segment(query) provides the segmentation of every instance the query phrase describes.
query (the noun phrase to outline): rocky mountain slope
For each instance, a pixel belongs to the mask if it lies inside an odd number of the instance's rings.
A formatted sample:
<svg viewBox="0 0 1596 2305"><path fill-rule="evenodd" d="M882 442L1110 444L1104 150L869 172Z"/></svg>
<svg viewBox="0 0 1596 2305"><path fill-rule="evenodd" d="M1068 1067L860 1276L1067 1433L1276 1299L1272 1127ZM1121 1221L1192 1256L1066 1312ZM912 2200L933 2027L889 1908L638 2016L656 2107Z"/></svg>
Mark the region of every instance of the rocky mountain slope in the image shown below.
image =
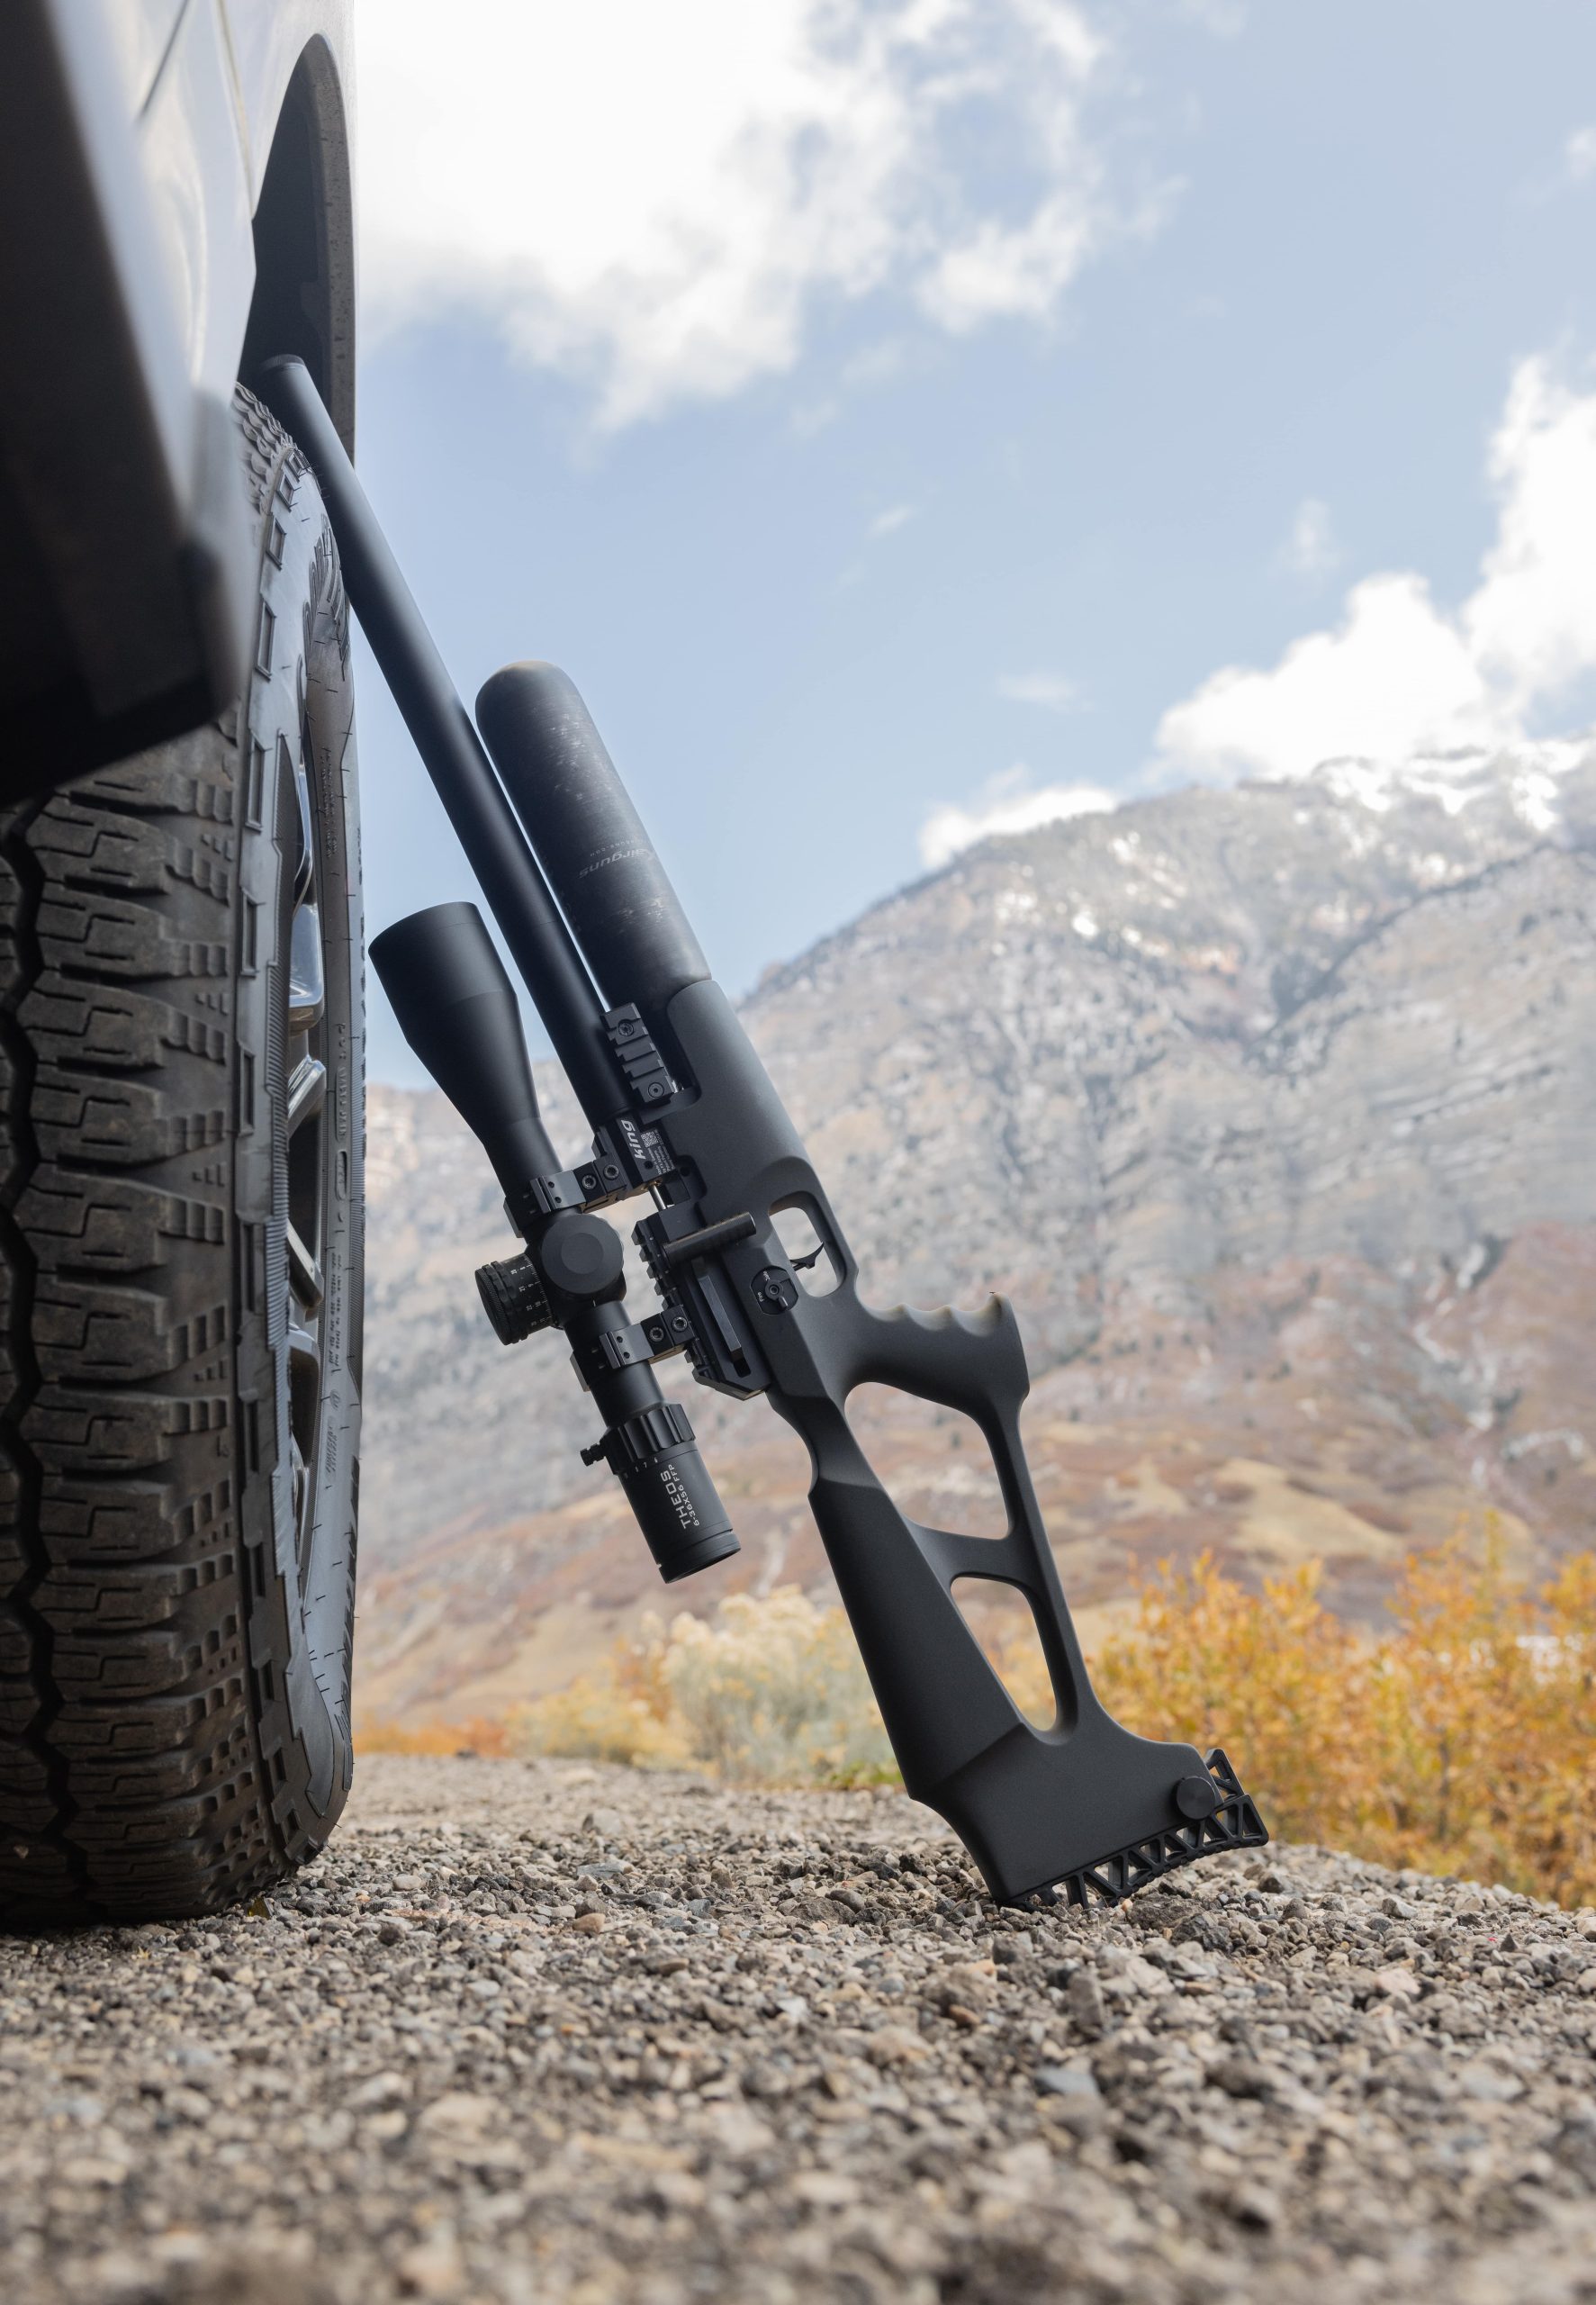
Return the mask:
<svg viewBox="0 0 1596 2305"><path fill-rule="evenodd" d="M1132 1567L1209 1548L1249 1575L1314 1553L1344 1609L1375 1614L1400 1553L1493 1507L1512 1545L1537 1559L1588 1541L1596 1499L1590 1315L1596 1290L1591 1158L1596 1091L1596 746L1544 746L1522 755L1429 760L1396 772L1336 764L1304 783L1186 791L984 845L888 900L761 984L745 1018L803 1130L879 1301L971 1302L994 1285L1020 1306L1036 1378L1026 1433L1069 1594L1088 1618L1125 1594ZM476 1310L471 1268L508 1245L486 1162L440 1098L373 1089L362 1691L367 1712L487 1706L569 1677L661 1590L607 1475L577 1461L592 1421L552 1340L502 1352ZM693 1415L744 1540L742 1560L669 1598L706 1607L728 1583L823 1582L796 1442L766 1411L693 1395ZM901 1401L861 1401L860 1420L884 1475L915 1512L947 1525L983 1526L991 1472L959 1419ZM574 1154L581 1131L556 1085L555 1133Z"/></svg>

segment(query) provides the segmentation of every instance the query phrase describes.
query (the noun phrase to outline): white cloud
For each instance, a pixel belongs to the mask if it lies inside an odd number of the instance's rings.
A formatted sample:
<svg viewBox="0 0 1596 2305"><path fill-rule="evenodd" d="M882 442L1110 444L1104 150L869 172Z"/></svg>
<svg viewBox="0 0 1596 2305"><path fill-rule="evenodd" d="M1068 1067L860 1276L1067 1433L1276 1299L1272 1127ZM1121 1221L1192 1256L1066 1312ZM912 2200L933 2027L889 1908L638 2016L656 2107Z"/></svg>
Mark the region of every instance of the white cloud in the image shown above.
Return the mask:
<svg viewBox="0 0 1596 2305"><path fill-rule="evenodd" d="M1596 175L1596 125L1586 125L1570 133L1564 146L1564 164L1566 179L1573 184L1582 183Z"/></svg>
<svg viewBox="0 0 1596 2305"><path fill-rule="evenodd" d="M1210 678L1193 697L1165 713L1157 736L1160 750L1197 772L1304 776L1324 759L1352 755L1387 758L1483 741L1504 731L1492 718L1484 682L1457 628L1436 611L1422 579L1409 574L1368 578L1351 592L1340 626L1298 639L1271 672L1227 668Z"/></svg>
<svg viewBox="0 0 1596 2305"><path fill-rule="evenodd" d="M843 363L838 376L841 390L797 405L790 419L793 430L801 438L812 438L841 416L845 395L879 389L893 381L907 366L910 353L901 339L888 338L865 347Z"/></svg>
<svg viewBox="0 0 1596 2305"><path fill-rule="evenodd" d="M1084 185L1056 194L1023 224L1011 227L988 217L960 242L945 250L921 283L918 298L926 313L952 333L969 333L987 321L1001 317L1046 318L1085 259L1093 243L1096 223Z"/></svg>
<svg viewBox="0 0 1596 2305"><path fill-rule="evenodd" d="M922 826L919 839L920 860L927 869L937 870L960 852L987 837L1028 832L1050 823L1114 809L1116 797L1102 788L1082 783L1030 789L1030 771L1022 764L988 780L968 809L943 803L933 809Z"/></svg>
<svg viewBox="0 0 1596 2305"><path fill-rule="evenodd" d="M596 391L600 422L618 426L686 397L719 396L794 365L818 304L890 291L949 330L967 330L1002 315L1045 320L1112 220L1080 113L1105 52L1082 0L639 0L562 6L546 0L452 0L443 37L435 0L359 0L362 295L375 330L460 312L485 318L525 360L575 375Z"/></svg>
<svg viewBox="0 0 1596 2305"><path fill-rule="evenodd" d="M1483 563L1482 584L1464 607L1462 621L1472 652L1520 714L1559 691L1596 662L1596 393L1582 396L1570 390L1544 358L1522 361L1513 379L1501 422L1492 443L1488 472L1501 507L1497 538Z"/></svg>
<svg viewBox="0 0 1596 2305"><path fill-rule="evenodd" d="M917 507L906 502L886 507L870 520L863 533L866 548L894 535L917 517ZM839 589L851 588L863 581L867 573L867 561L863 556L857 556L841 570L835 581Z"/></svg>
<svg viewBox="0 0 1596 2305"><path fill-rule="evenodd" d="M1079 701L1077 684L1066 676L1043 671L1027 673L1000 675L996 682L996 693L1005 701L1032 705L1057 712L1064 712L1074 709Z"/></svg>
<svg viewBox="0 0 1596 2305"><path fill-rule="evenodd" d="M1455 616L1437 607L1422 577L1410 572L1372 575L1351 589L1339 625L1296 640L1272 670L1226 667L1163 716L1156 740L1166 768L1214 778L1246 773L1299 777L1326 760L1350 757L1384 761L1522 739L1533 716L1596 664L1596 393L1580 395L1561 381L1545 358L1520 362L1490 450L1487 474L1500 507L1497 538L1483 560L1479 584Z"/></svg>
<svg viewBox="0 0 1596 2305"><path fill-rule="evenodd" d="M1328 506L1321 499L1307 497L1298 506L1290 532L1278 555L1280 564L1291 573L1311 578L1321 576L1335 567L1341 558Z"/></svg>
<svg viewBox="0 0 1596 2305"><path fill-rule="evenodd" d="M1179 13L1196 23L1217 37L1231 39L1238 37L1245 26L1246 13L1240 0L1179 0Z"/></svg>

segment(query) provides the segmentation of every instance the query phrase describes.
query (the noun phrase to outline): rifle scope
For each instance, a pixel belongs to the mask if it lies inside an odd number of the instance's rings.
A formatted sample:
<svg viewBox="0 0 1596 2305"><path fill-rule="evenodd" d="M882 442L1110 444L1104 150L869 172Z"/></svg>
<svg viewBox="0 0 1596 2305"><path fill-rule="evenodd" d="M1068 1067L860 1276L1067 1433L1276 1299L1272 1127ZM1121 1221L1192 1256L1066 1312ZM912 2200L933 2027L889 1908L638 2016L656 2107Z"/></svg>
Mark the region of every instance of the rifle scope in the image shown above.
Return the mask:
<svg viewBox="0 0 1596 2305"><path fill-rule="evenodd" d="M369 955L412 1050L480 1140L508 1197L533 1177L554 1174L561 1165L541 1118L514 991L476 906L468 901L437 905L401 921L372 939Z"/></svg>
<svg viewBox="0 0 1596 2305"><path fill-rule="evenodd" d="M600 1440L582 1453L584 1463L603 1460L616 1474L664 1580L672 1583L737 1552L738 1542L681 1405L664 1399L649 1363L629 1359L623 1253L617 1232L601 1216L583 1208L541 1209L530 1188L558 1174L561 1166L541 1118L515 995L481 915L469 901L430 907L397 923L372 940L371 958L409 1044L484 1146L527 1247L519 1256L483 1267L477 1275L479 1295L500 1342L514 1343L543 1328L561 1327L573 1345L574 1363L605 1423Z"/></svg>

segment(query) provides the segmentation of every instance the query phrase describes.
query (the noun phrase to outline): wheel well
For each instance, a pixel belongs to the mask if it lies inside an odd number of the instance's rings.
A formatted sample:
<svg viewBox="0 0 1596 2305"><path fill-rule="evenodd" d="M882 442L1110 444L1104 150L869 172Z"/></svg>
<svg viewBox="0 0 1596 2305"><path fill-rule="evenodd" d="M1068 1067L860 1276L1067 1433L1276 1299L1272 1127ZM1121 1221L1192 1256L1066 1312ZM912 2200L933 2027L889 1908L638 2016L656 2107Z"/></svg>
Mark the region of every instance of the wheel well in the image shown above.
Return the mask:
<svg viewBox="0 0 1596 2305"><path fill-rule="evenodd" d="M262 361L275 355L295 353L309 367L347 449L353 455L355 409L355 272L350 150L342 90L331 50L318 37L302 51L285 91L253 222L257 276L239 368L241 381L251 384Z"/></svg>

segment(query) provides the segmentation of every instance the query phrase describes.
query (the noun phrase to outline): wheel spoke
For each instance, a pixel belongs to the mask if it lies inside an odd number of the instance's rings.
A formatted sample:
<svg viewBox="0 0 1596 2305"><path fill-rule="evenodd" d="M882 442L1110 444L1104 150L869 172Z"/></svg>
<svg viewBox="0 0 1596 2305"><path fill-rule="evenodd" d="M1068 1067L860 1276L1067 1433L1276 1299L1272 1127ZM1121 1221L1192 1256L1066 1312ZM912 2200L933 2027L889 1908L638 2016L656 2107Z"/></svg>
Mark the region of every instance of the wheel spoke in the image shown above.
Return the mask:
<svg viewBox="0 0 1596 2305"><path fill-rule="evenodd" d="M294 883L294 902L301 905L311 891L314 878L314 835L309 782L302 757L294 769L299 820L299 836Z"/></svg>
<svg viewBox="0 0 1596 2305"><path fill-rule="evenodd" d="M312 1315L320 1310L324 1297L324 1281L320 1268L312 1253L306 1246L293 1225L290 1222L286 1228L286 1244L291 1290L293 1297L305 1313ZM309 1350L313 1356L319 1357L319 1349L313 1337L309 1337ZM307 1336L307 1332L290 1328L291 1353L295 1335Z"/></svg>
<svg viewBox="0 0 1596 2305"><path fill-rule="evenodd" d="M320 915L317 908L309 902L301 905L293 915L291 943L288 1028L291 1035L307 1034L322 1017L326 998Z"/></svg>
<svg viewBox="0 0 1596 2305"><path fill-rule="evenodd" d="M302 1530L308 1486L306 1461L297 1438L291 1434L290 1450L291 1485L293 1514L296 1530Z"/></svg>
<svg viewBox="0 0 1596 2305"><path fill-rule="evenodd" d="M291 1138L304 1122L324 1107L327 1092L327 1074L325 1066L317 1058L308 1056L302 1058L290 1080L287 1097L286 1129Z"/></svg>
<svg viewBox="0 0 1596 2305"><path fill-rule="evenodd" d="M288 952L288 1030L292 1033L308 1033L327 1007L327 978L322 971L322 917L312 904L302 904L294 917Z"/></svg>
<svg viewBox="0 0 1596 2305"><path fill-rule="evenodd" d="M287 1369L293 1505L302 1575L307 1568L315 1521L324 1340L320 1317L325 1297L327 1124L329 1083L324 1041L327 989L319 898L317 827L309 773L311 758L308 728L282 801L284 815L293 809L298 827L284 826L283 840L293 878L287 894L285 1052L288 1075L285 1094L286 1204L284 1212L287 1290Z"/></svg>

